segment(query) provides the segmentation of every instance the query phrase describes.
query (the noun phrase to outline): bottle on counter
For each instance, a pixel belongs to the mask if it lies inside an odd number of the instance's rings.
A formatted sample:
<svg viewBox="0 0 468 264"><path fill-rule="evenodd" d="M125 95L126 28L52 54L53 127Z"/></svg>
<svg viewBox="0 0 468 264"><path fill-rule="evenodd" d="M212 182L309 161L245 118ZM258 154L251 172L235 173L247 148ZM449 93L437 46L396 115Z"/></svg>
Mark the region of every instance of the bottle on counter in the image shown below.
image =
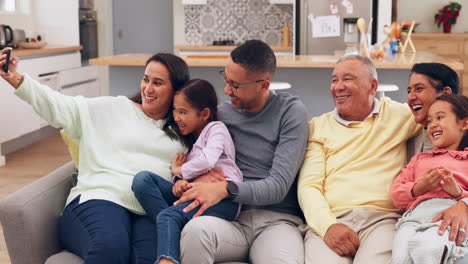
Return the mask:
<svg viewBox="0 0 468 264"><path fill-rule="evenodd" d="M287 47L290 46L289 38L290 32L289 25L288 27L287 25L283 27L283 40L282 45Z"/></svg>

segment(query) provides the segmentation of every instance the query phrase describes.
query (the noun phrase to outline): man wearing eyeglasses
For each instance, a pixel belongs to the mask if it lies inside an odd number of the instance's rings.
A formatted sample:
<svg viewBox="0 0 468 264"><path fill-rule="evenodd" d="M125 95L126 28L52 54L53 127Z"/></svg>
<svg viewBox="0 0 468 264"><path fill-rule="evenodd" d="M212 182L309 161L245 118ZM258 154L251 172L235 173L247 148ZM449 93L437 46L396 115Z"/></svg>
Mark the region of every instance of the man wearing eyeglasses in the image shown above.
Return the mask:
<svg viewBox="0 0 468 264"><path fill-rule="evenodd" d="M245 182L239 183L222 181L193 185L180 199L177 203L194 200L185 210L198 210L196 215L200 215L207 208L225 198L229 198L244 205L236 221L230 222L215 217L203 216L191 220L183 230L181 242L181 255L182 263L210 263L240 261L255 263L304 263L303 237L297 226L303 223L297 201L296 177L304 156L308 134L308 120L306 108L298 98L286 93L270 93L269 86L276 69L276 58L270 47L260 40L250 40L233 50L224 70L220 72L225 84L224 93L230 97L230 101L220 106L218 116L227 126L232 136L236 149L236 162L244 176ZM209 172L213 174L222 174L222 172Z"/></svg>

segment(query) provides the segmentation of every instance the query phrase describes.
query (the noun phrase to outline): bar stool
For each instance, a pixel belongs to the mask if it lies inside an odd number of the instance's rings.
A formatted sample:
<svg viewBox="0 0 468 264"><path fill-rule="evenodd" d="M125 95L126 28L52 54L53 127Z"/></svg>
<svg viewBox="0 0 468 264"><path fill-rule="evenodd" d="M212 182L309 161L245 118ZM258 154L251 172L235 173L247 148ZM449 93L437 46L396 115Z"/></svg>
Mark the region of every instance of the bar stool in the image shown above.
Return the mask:
<svg viewBox="0 0 468 264"><path fill-rule="evenodd" d="M384 97L385 96L385 92L396 91L400 90L399 89L399 87L397 85L393 84L379 84L377 91L377 97L380 98Z"/></svg>
<svg viewBox="0 0 468 264"><path fill-rule="evenodd" d="M291 88L291 84L287 82L271 82L269 88L271 90L280 90L289 89Z"/></svg>

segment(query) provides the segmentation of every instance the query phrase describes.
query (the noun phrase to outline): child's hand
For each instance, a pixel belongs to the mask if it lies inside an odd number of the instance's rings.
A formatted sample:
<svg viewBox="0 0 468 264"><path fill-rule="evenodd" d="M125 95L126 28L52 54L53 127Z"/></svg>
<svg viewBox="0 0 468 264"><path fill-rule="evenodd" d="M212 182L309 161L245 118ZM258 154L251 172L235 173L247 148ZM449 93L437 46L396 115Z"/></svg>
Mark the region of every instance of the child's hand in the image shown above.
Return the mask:
<svg viewBox="0 0 468 264"><path fill-rule="evenodd" d="M438 173L442 176L440 181L440 185L445 192L449 194L453 197L458 197L461 195L462 191L460 187L455 180L451 171L445 167L442 166L437 169Z"/></svg>
<svg viewBox="0 0 468 264"><path fill-rule="evenodd" d="M186 154L180 153L179 155L178 153L172 162L172 168L171 170L172 174L179 175L181 175L181 168L184 163L185 163L186 159Z"/></svg>
<svg viewBox="0 0 468 264"><path fill-rule="evenodd" d="M416 197L424 194L428 192L433 190L438 187L442 176L437 170L439 168L432 168L428 170L427 170L421 180L413 186L412 193L413 197Z"/></svg>
<svg viewBox="0 0 468 264"><path fill-rule="evenodd" d="M172 189L173 195L177 197L179 197L188 189L187 185L188 187L189 182L185 180L179 180L177 181L176 181Z"/></svg>

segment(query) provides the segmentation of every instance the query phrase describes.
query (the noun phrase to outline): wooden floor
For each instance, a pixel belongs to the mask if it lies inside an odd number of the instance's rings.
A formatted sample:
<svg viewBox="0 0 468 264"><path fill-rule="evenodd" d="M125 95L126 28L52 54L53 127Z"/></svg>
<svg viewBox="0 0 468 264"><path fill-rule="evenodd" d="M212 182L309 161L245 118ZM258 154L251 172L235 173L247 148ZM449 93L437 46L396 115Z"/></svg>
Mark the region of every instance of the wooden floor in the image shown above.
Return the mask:
<svg viewBox="0 0 468 264"><path fill-rule="evenodd" d="M46 175L55 169L71 160L66 146L59 135L54 135L42 141L23 149L6 156L6 165L0 168L0 199L5 197L26 185L41 177ZM8 264L10 261L3 236L3 232L0 225L0 264Z"/></svg>

